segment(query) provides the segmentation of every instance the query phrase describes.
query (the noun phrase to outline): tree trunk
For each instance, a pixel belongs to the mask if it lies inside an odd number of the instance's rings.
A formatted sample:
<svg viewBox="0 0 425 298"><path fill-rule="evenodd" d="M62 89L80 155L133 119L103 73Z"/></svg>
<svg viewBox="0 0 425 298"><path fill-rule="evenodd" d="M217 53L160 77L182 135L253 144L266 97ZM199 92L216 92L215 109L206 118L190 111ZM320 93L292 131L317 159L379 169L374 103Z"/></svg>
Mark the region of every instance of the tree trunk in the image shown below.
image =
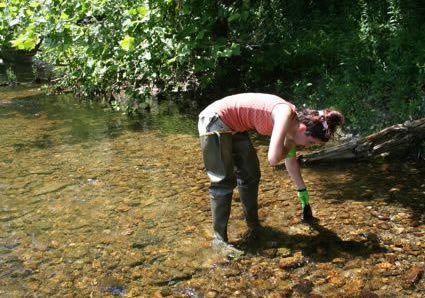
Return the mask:
<svg viewBox="0 0 425 298"><path fill-rule="evenodd" d="M405 158L415 153L416 158L420 158L423 153L423 144L425 137L425 118L408 122L401 124L394 125L374 134L361 138L354 138L345 143L300 156L299 159L302 163L309 163L322 161L345 160L370 160L378 158Z"/></svg>

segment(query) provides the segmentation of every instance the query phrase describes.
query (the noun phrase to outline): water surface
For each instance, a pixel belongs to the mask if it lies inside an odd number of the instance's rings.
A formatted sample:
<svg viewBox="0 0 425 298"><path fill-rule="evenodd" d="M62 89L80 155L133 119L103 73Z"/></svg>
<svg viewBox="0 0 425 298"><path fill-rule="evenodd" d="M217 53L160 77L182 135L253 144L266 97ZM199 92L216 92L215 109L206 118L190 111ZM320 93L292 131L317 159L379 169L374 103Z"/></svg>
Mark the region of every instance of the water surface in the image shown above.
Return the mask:
<svg viewBox="0 0 425 298"><path fill-rule="evenodd" d="M259 196L260 216L264 227L263 238L258 243L241 246L247 251L245 256L232 258L211 247L211 223L208 194L208 179L204 172L194 118L175 113L175 107L167 103L160 105L153 116L131 119L96 104L84 102L68 95L46 97L35 86L0 90L0 297L163 297L423 297L425 293L424 268L424 254L425 168L423 163L336 163L304 168L304 177L309 187L314 215L320 220L310 225L299 223L300 208L294 187L283 167L272 168L266 163L267 147L264 140L254 139L262 167L262 179ZM240 245L246 231L242 211L236 190L229 230L230 241Z"/></svg>

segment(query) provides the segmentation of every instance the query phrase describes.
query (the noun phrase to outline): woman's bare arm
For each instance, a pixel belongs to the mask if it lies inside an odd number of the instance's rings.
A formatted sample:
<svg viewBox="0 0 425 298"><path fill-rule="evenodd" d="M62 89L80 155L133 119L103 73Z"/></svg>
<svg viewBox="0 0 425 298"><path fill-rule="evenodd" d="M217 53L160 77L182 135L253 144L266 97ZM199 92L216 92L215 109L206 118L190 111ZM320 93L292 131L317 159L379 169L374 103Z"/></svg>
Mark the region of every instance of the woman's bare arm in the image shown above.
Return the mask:
<svg viewBox="0 0 425 298"><path fill-rule="evenodd" d="M273 110L273 119L274 123L268 153L268 160L271 165L276 165L285 158L291 148L291 147L285 144L285 139L294 129L293 125L296 125L296 116L294 111L292 107L288 104L278 104Z"/></svg>

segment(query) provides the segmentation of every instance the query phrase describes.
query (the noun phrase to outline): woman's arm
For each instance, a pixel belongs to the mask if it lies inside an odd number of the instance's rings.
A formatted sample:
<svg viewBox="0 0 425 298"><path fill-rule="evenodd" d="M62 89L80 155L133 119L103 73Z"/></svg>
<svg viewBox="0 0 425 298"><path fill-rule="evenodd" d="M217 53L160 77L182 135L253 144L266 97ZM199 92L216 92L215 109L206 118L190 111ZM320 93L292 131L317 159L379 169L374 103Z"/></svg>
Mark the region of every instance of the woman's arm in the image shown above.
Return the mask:
<svg viewBox="0 0 425 298"><path fill-rule="evenodd" d="M297 160L295 156L294 157L286 158L285 161L285 165L288 172L291 178L295 184L297 188L297 190L301 190L306 188L304 181L302 177L301 172L298 161Z"/></svg>
<svg viewBox="0 0 425 298"><path fill-rule="evenodd" d="M302 177L300 169L299 164L295 156L285 159L285 164L289 174L295 184L297 188L297 194L300 201L303 212L301 216L301 221L305 221L313 219L312 211L309 202L309 194Z"/></svg>
<svg viewBox="0 0 425 298"><path fill-rule="evenodd" d="M272 113L274 122L273 129L269 146L268 155L268 160L271 165L276 165L285 158L289 151L295 143L293 144L285 144L285 140L288 135L288 133L294 130L294 125L296 125L296 116L294 111L289 104L279 104L274 108Z"/></svg>

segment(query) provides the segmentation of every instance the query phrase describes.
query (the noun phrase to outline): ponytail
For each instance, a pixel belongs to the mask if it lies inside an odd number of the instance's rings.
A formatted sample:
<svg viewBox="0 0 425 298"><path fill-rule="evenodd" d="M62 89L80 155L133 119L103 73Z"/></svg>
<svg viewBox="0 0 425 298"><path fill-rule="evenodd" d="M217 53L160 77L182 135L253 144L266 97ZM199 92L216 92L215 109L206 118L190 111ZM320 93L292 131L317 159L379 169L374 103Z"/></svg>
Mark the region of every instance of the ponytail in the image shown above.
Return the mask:
<svg viewBox="0 0 425 298"><path fill-rule="evenodd" d="M338 126L342 126L344 122L344 117L342 113L338 111L329 109L320 110L320 111L308 109L305 109L297 113L299 120L302 123L307 126L306 134L325 142L329 141L332 136L336 130Z"/></svg>

